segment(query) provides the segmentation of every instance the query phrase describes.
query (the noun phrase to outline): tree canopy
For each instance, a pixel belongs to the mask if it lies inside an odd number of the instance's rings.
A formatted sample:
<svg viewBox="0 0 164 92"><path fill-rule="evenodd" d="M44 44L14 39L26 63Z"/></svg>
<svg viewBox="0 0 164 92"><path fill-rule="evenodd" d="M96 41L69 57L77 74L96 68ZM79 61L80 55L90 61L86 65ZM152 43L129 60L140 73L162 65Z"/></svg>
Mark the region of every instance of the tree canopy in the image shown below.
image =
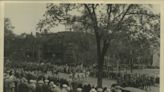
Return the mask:
<svg viewBox="0 0 164 92"><path fill-rule="evenodd" d="M104 57L109 49L110 48L111 48L114 43L119 43L117 48L115 48L116 52L120 52L123 48L122 47L126 46L126 53L130 56L132 60L130 61L133 61L133 57L136 57L139 53L143 51L147 48L158 45L159 35L159 31L160 25L159 16L160 15L155 13L151 10L151 5L133 4L55 4L49 3L51 4L47 4L47 9L45 12L44 17L38 24L38 29L41 31L47 29L45 30L50 30L54 27L60 25L64 25L69 26L71 30L75 31L79 31L88 32L95 35L97 50L98 80L98 86L101 87L102 85L102 76L104 60ZM146 8L146 7L150 7L150 8Z"/></svg>

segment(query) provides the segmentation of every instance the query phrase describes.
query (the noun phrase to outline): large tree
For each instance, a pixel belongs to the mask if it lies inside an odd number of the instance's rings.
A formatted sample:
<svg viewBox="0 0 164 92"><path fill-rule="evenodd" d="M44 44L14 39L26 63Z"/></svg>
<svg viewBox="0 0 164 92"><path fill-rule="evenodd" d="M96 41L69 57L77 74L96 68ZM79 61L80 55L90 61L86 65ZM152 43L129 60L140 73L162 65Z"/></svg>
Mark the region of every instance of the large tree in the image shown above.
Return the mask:
<svg viewBox="0 0 164 92"><path fill-rule="evenodd" d="M44 15L44 18L38 23L38 27L40 31L44 30L45 29L51 30L51 28L52 28L59 25L64 25L68 26L71 28L77 27L73 30L74 32L77 28L84 32L88 32L95 35L97 51L97 76L98 74L97 83L98 87L102 87L102 77L103 73L104 57L107 52L108 48L112 47L112 42L114 41L118 41L125 38L128 40L126 42L130 44L133 40L146 39L148 40L156 37L157 36L152 33L157 33L155 32L160 30L154 30L154 26L159 23L159 15L152 12L150 8L147 7L153 7L150 5L146 5L126 4L47 4L47 9ZM129 51L132 55L133 51L133 50Z"/></svg>

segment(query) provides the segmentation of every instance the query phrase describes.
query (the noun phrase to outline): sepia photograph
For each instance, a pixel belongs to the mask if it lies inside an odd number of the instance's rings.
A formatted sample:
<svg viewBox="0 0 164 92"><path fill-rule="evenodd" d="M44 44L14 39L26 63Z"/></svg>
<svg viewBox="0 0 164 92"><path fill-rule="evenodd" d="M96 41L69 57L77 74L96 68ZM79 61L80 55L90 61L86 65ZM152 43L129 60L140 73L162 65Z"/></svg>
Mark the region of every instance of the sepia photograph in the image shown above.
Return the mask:
<svg viewBox="0 0 164 92"><path fill-rule="evenodd" d="M161 17L160 4L151 4L105 3L55 3L51 2L39 3L34 2L28 3L23 2L21 3L14 3L8 2L4 4L4 47L3 54L4 52L3 75L3 92L160 92L160 40L161 42L160 29Z"/></svg>

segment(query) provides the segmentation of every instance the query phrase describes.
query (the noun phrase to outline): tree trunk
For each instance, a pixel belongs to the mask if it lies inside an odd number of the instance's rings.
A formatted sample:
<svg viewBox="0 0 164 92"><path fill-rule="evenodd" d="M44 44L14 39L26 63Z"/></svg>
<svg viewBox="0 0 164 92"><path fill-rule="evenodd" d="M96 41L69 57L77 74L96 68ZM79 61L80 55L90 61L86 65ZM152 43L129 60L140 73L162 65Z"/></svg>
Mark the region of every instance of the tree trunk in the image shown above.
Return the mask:
<svg viewBox="0 0 164 92"><path fill-rule="evenodd" d="M131 58L130 70L131 74L133 71L133 58Z"/></svg>
<svg viewBox="0 0 164 92"><path fill-rule="evenodd" d="M120 73L120 60L117 60L117 73Z"/></svg>
<svg viewBox="0 0 164 92"><path fill-rule="evenodd" d="M38 52L38 61L40 64L41 60L41 48L39 43Z"/></svg>
<svg viewBox="0 0 164 92"><path fill-rule="evenodd" d="M131 57L130 55L130 71L132 74L133 70L133 51L131 49L130 53Z"/></svg>
<svg viewBox="0 0 164 92"><path fill-rule="evenodd" d="M97 87L102 87L103 73L103 69L104 57L101 53L100 40L97 36Z"/></svg>
<svg viewBox="0 0 164 92"><path fill-rule="evenodd" d="M97 57L99 58L98 61L98 67L97 80L97 85L98 87L102 87L102 84L103 80L102 82L103 78L103 64L104 60L102 56Z"/></svg>

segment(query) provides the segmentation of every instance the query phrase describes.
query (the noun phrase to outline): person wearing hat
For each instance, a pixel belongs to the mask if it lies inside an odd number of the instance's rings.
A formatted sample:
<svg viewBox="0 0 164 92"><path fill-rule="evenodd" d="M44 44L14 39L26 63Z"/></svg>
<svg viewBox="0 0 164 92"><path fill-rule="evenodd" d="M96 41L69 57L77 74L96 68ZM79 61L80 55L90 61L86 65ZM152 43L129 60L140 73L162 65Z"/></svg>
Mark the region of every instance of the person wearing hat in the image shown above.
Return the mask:
<svg viewBox="0 0 164 92"><path fill-rule="evenodd" d="M107 88L107 89L103 91L105 92L112 92L111 89Z"/></svg>
<svg viewBox="0 0 164 92"><path fill-rule="evenodd" d="M4 92L9 92L9 75L7 73L4 77Z"/></svg>
<svg viewBox="0 0 164 92"><path fill-rule="evenodd" d="M122 90L123 88L117 84L113 84L112 86L111 84L111 91L114 92L122 92Z"/></svg>
<svg viewBox="0 0 164 92"><path fill-rule="evenodd" d="M14 74L14 71L12 71L8 74L10 75L9 78L9 92L15 92L15 86L16 88L15 81L16 83L16 78Z"/></svg>
<svg viewBox="0 0 164 92"><path fill-rule="evenodd" d="M30 80L29 83L29 92L35 92L36 90L36 85L34 80Z"/></svg>
<svg viewBox="0 0 164 92"><path fill-rule="evenodd" d="M55 82L50 82L50 92L61 92L60 88L53 83Z"/></svg>
<svg viewBox="0 0 164 92"><path fill-rule="evenodd" d="M82 88L77 88L77 92L82 92Z"/></svg>
<svg viewBox="0 0 164 92"><path fill-rule="evenodd" d="M60 88L57 86L53 89L53 92L62 92Z"/></svg>
<svg viewBox="0 0 164 92"><path fill-rule="evenodd" d="M23 77L20 79L20 83L18 87L18 92L29 92L29 88L28 85L29 87L27 79Z"/></svg>
<svg viewBox="0 0 164 92"><path fill-rule="evenodd" d="M38 83L39 86L43 86L44 82L43 80L39 80Z"/></svg>
<svg viewBox="0 0 164 92"><path fill-rule="evenodd" d="M83 86L83 92L89 92L87 89L87 83L84 83Z"/></svg>
<svg viewBox="0 0 164 92"><path fill-rule="evenodd" d="M49 82L49 81L47 78L45 81L44 81L47 86Z"/></svg>
<svg viewBox="0 0 164 92"><path fill-rule="evenodd" d="M18 92L18 88L21 83L21 76L22 78L21 74L18 74L16 80L17 81L16 84L17 89L16 87L16 92Z"/></svg>
<svg viewBox="0 0 164 92"><path fill-rule="evenodd" d="M70 92L71 91L71 87L67 86L69 87L66 88L67 92Z"/></svg>
<svg viewBox="0 0 164 92"><path fill-rule="evenodd" d="M54 92L54 90L56 86L52 80L49 84L49 86L50 92Z"/></svg>
<svg viewBox="0 0 164 92"><path fill-rule="evenodd" d="M43 92L43 87L44 81L43 80L39 80L37 84L36 91L37 92Z"/></svg>
<svg viewBox="0 0 164 92"><path fill-rule="evenodd" d="M67 92L67 87L69 87L65 84L63 84L62 87L61 92Z"/></svg>
<svg viewBox="0 0 164 92"><path fill-rule="evenodd" d="M103 92L103 89L102 88L98 88L97 91L98 92Z"/></svg>
<svg viewBox="0 0 164 92"><path fill-rule="evenodd" d="M50 92L48 82L49 84L49 80L46 79L44 82L45 82L43 86L43 92Z"/></svg>
<svg viewBox="0 0 164 92"><path fill-rule="evenodd" d="M93 88L89 91L92 92L97 92L95 88Z"/></svg>

